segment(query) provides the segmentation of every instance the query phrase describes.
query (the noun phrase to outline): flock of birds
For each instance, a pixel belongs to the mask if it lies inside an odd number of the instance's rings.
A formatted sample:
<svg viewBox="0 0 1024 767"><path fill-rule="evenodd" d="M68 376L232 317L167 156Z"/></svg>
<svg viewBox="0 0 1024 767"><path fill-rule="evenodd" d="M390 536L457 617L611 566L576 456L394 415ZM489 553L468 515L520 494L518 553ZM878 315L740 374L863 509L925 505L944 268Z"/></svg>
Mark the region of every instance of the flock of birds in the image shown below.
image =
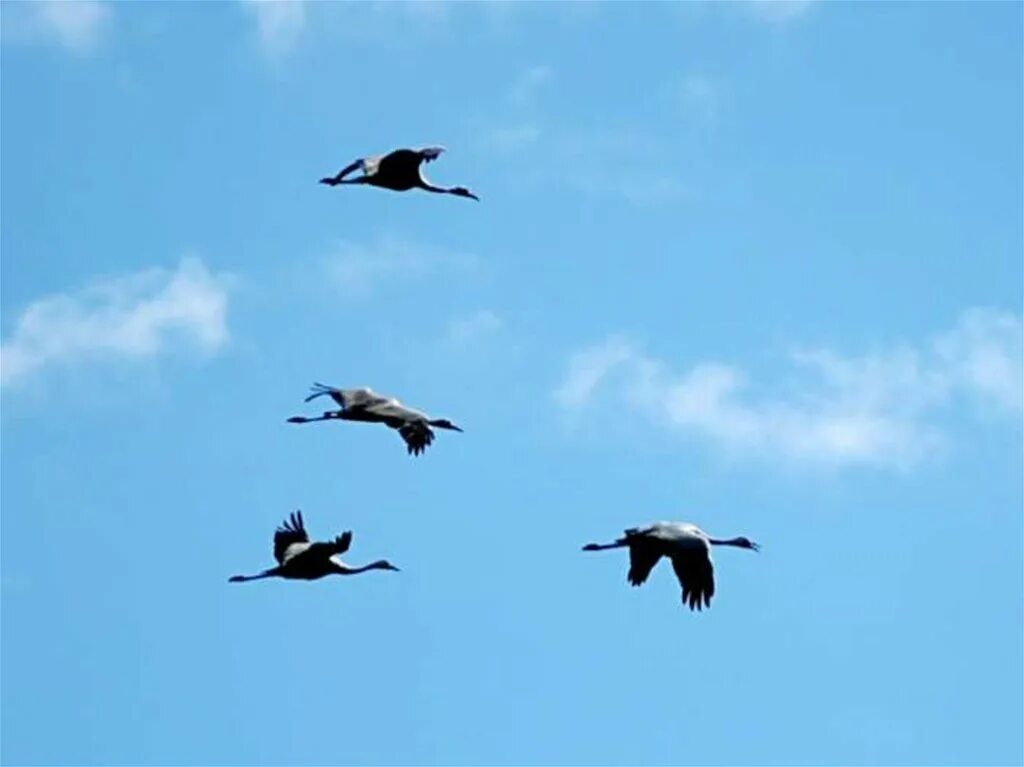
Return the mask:
<svg viewBox="0 0 1024 767"><path fill-rule="evenodd" d="M715 592L714 570L711 555L711 546L730 546L757 551L759 546L746 538L715 539L692 523L660 522L645 527L626 529L622 538L606 544L591 543L583 546L584 552L628 547L630 560L628 580L632 586L641 586L662 557L669 559L682 589L682 601L694 611L709 607ZM394 398L381 395L368 388L343 389L316 383L305 402L327 395L339 407L316 416L292 416L287 422L298 424L332 421L352 421L383 424L397 431L406 444L407 452L414 456L422 454L435 440L434 428L462 432L461 428L445 418L432 418L426 413L406 406ZM278 565L253 575L235 575L229 582L242 582L273 577L302 580L314 580L330 575L352 575L373 570L399 570L385 559L359 567L350 566L339 557L351 547L353 535L349 530L329 541L310 541L301 512L297 510L275 531L273 552ZM398 149L387 154L357 159L335 175L319 180L326 185L363 184L396 191L416 189L479 200L477 196L465 187L439 187L429 182L422 174L422 165L436 160L444 150L441 146L420 149ZM362 174L348 177L358 170Z"/></svg>

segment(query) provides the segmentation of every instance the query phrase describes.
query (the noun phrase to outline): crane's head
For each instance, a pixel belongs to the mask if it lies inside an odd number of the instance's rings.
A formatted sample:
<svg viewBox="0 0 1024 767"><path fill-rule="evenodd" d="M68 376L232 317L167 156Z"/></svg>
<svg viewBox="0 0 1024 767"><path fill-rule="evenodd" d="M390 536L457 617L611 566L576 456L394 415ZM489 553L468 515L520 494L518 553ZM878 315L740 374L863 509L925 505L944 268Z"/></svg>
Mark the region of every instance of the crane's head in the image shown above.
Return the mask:
<svg viewBox="0 0 1024 767"><path fill-rule="evenodd" d="M734 544L738 547L748 549L755 551L759 551L760 545L754 542L745 537L741 536L734 540Z"/></svg>
<svg viewBox="0 0 1024 767"><path fill-rule="evenodd" d="M386 560L380 560L371 564L370 568L375 569L395 571L397 572L401 570Z"/></svg>
<svg viewBox="0 0 1024 767"><path fill-rule="evenodd" d="M429 425L439 428L461 432L464 430L462 429L447 419L437 419L435 420L429 421Z"/></svg>
<svg viewBox="0 0 1024 767"><path fill-rule="evenodd" d="M469 198L479 201L479 197L466 188L460 186L458 187L454 187L448 190L450 194L457 196Z"/></svg>

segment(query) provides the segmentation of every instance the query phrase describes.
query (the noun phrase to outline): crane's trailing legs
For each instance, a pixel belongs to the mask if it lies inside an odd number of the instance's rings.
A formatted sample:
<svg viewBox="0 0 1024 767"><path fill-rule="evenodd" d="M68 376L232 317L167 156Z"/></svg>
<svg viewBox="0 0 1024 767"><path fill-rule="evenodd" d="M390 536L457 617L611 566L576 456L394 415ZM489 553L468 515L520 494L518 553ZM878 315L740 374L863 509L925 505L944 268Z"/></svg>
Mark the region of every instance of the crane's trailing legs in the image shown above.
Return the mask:
<svg viewBox="0 0 1024 767"><path fill-rule="evenodd" d="M366 176L350 179L344 179L345 176L356 170L364 169L364 161L361 159L355 161L340 171L334 177L327 177L320 179L319 183L334 186L345 183L352 184L359 184L366 183Z"/></svg>
<svg viewBox="0 0 1024 767"><path fill-rule="evenodd" d="M591 543L582 547L582 551L598 551L623 547L630 545L626 539L618 539L617 541L606 544Z"/></svg>
<svg viewBox="0 0 1024 767"><path fill-rule="evenodd" d="M342 418L342 411L327 411L322 416L316 417L312 417L294 416L287 419L287 422L299 424L313 422L340 419Z"/></svg>
<svg viewBox="0 0 1024 767"><path fill-rule="evenodd" d="M273 568L254 575L236 575L229 578L229 582L244 582L277 576L280 572L279 568Z"/></svg>

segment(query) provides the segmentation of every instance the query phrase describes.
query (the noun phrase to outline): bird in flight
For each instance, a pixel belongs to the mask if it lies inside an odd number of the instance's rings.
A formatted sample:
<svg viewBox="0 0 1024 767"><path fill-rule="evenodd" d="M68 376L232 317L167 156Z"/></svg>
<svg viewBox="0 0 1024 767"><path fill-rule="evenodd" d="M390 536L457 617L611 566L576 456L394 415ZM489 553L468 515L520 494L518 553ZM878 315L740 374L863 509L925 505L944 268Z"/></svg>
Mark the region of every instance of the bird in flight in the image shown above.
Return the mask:
<svg viewBox="0 0 1024 767"><path fill-rule="evenodd" d="M312 543L305 528L301 511L295 511L276 531L274 537L274 556L279 565L254 575L236 575L229 578L229 582L243 582L271 577L302 580L314 580L330 575L352 575L371 570L385 570L398 571L397 567L382 559L361 567L352 567L343 562L339 556L348 550L352 541L352 531L347 531L330 541Z"/></svg>
<svg viewBox="0 0 1024 767"><path fill-rule="evenodd" d="M695 525L687 523L659 522L643 528L626 529L623 537L609 544L590 543L583 547L583 551L596 551L617 548L628 547L630 556L629 583L638 587L646 581L650 573L662 556L669 558L682 589L682 602L693 610L709 606L716 589L710 546L731 546L758 551L760 547L745 537L726 539L714 539Z"/></svg>
<svg viewBox="0 0 1024 767"><path fill-rule="evenodd" d="M476 195L464 187L456 186L447 188L434 185L423 176L421 167L424 162L431 162L437 159L444 150L444 147L428 147L420 149L398 149L387 154L357 159L333 176L320 179L320 183L334 187L341 184L366 184L395 191L406 191L416 187L431 192L469 198L480 201ZM363 174L350 178L344 178L357 170Z"/></svg>
<svg viewBox="0 0 1024 767"><path fill-rule="evenodd" d="M314 417L295 416L286 420L291 423L307 423L321 421L341 420L382 423L397 431L406 443L408 454L419 455L433 442L435 436L432 427L460 432L464 431L447 419L432 419L425 413L405 406L396 399L379 395L368 388L342 389L317 383L312 388L313 393L305 398L306 403L320 396L329 396L340 406L340 410L324 412L322 416Z"/></svg>

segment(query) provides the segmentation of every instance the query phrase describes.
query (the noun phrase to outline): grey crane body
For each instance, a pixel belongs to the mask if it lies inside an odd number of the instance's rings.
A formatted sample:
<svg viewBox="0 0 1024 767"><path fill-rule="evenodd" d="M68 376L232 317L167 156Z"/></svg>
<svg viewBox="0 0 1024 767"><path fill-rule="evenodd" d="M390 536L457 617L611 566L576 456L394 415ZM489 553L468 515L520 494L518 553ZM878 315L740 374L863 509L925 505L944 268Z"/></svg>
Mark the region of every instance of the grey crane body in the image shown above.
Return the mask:
<svg viewBox="0 0 1024 767"><path fill-rule="evenodd" d="M348 550L352 541L352 531L347 531L330 542L310 542L300 510L293 513L274 533L274 556L279 565L254 575L238 575L230 577L229 582L243 582L271 577L299 580L316 580L329 575L351 575L376 569L397 571L399 569L385 560L380 560L361 567L351 567L338 557Z"/></svg>
<svg viewBox="0 0 1024 767"><path fill-rule="evenodd" d="M426 180L422 173L422 164L436 160L445 149L441 147L427 147L420 149L398 149L387 154L357 159L333 176L320 179L320 183L333 187L342 184L363 184L396 191L406 191L416 188L431 192L470 198L479 201L477 196L464 187L458 186L446 188L437 186ZM346 178L350 174L356 171L362 171L362 175Z"/></svg>
<svg viewBox="0 0 1024 767"><path fill-rule="evenodd" d="M312 394L305 399L306 403L320 396L329 396L340 406L339 410L325 412L319 417L293 416L287 420L291 423L307 423L321 421L340 420L381 423L397 431L406 443L408 454L419 455L433 442L435 436L431 427L461 432L463 430L447 419L432 419L421 411L407 407L396 399L380 395L368 388L342 389L315 383Z"/></svg>
<svg viewBox="0 0 1024 767"><path fill-rule="evenodd" d="M758 551L760 546L746 538L714 539L697 526L689 523L660 522L641 528L631 528L624 531L624 536L609 544L590 543L583 547L584 552L626 547L630 554L630 567L627 578L632 586L641 586L662 556L669 558L682 589L682 602L693 610L709 607L715 591L714 569L711 554L711 546L731 546Z"/></svg>

